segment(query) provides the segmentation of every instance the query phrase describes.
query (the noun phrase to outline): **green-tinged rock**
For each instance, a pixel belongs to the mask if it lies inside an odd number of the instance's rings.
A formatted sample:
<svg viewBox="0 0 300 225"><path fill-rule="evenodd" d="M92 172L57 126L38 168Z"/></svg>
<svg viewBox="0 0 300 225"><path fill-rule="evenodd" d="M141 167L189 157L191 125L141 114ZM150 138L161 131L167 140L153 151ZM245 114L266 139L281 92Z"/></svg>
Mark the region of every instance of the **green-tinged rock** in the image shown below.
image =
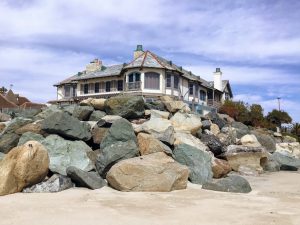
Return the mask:
<svg viewBox="0 0 300 225"><path fill-rule="evenodd" d="M41 143L44 139L44 137L42 135L30 132L27 132L23 134L20 138L18 144L18 146L25 144L27 141L31 141L33 140L37 141Z"/></svg>

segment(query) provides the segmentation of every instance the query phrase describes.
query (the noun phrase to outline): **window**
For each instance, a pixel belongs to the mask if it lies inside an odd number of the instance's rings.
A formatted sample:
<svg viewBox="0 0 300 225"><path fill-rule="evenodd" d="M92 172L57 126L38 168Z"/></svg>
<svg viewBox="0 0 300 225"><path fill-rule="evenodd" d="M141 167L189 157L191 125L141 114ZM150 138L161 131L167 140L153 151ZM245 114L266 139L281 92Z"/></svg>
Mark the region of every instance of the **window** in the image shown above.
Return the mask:
<svg viewBox="0 0 300 225"><path fill-rule="evenodd" d="M100 83L95 83L95 93L99 93L100 91Z"/></svg>
<svg viewBox="0 0 300 225"><path fill-rule="evenodd" d="M106 84L105 88L106 92L110 92L111 88L111 83L112 82L108 81L104 84Z"/></svg>
<svg viewBox="0 0 300 225"><path fill-rule="evenodd" d="M202 90L200 90L200 100L205 101L206 101L206 92Z"/></svg>
<svg viewBox="0 0 300 225"><path fill-rule="evenodd" d="M145 89L152 89L159 90L160 88L160 74L153 72L149 72L145 73Z"/></svg>
<svg viewBox="0 0 300 225"><path fill-rule="evenodd" d="M193 92L193 85L194 87L193 83L189 83L189 94L192 95L193 95L194 90Z"/></svg>
<svg viewBox="0 0 300 225"><path fill-rule="evenodd" d="M89 85L88 84L84 84L84 94L88 94L89 92Z"/></svg>
<svg viewBox="0 0 300 225"><path fill-rule="evenodd" d="M119 91L123 91L123 80L118 80L117 89Z"/></svg>
<svg viewBox="0 0 300 225"><path fill-rule="evenodd" d="M177 89L178 89L179 85L179 76L178 75L174 75L174 88Z"/></svg>
<svg viewBox="0 0 300 225"><path fill-rule="evenodd" d="M128 82L132 83L135 82L139 82L140 80L140 73L136 72L134 72L128 75L128 79L129 77Z"/></svg>
<svg viewBox="0 0 300 225"><path fill-rule="evenodd" d="M167 74L166 81L166 87L169 88L171 87L171 74Z"/></svg>
<svg viewBox="0 0 300 225"><path fill-rule="evenodd" d="M65 85L67 86L64 86L65 93L65 97L70 97L70 93L71 89L69 85Z"/></svg>

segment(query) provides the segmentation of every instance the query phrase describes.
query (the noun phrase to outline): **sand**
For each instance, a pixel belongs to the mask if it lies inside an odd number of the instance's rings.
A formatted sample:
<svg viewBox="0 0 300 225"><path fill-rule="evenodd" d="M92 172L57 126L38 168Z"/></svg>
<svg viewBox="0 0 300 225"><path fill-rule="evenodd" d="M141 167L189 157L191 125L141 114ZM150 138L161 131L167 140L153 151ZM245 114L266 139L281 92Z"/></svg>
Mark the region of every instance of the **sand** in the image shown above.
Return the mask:
<svg viewBox="0 0 300 225"><path fill-rule="evenodd" d="M265 225L278 224L282 225L295 224L300 225L300 172L279 172L264 174L259 177L247 177L253 189L252 193L244 194L226 193L202 190L201 186L192 184L185 190L166 193L125 193L116 191L107 187L93 191L81 188L76 188L58 193L32 194L25 194L21 193L0 197L0 224L7 225L13 224L32 225L95 225L102 224L106 225L115 224L125 225L164 224L178 225L203 224L212 224Z"/></svg>

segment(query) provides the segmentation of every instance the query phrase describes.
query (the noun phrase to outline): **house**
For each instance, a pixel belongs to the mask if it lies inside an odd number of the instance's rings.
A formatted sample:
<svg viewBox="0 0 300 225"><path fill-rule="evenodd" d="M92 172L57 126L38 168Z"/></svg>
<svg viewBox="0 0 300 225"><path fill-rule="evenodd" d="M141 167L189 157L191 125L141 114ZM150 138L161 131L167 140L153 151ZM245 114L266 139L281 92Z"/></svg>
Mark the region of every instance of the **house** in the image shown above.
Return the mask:
<svg viewBox="0 0 300 225"><path fill-rule="evenodd" d="M229 81L222 80L222 73L219 67L214 73L214 82L209 82L166 59L157 55L150 51L144 51L142 45L138 45L133 54L133 59L130 63L126 63L109 66L104 66L101 60L95 59L87 65L85 70L74 75L54 85L57 89L57 100L49 103L67 103L79 101L89 97L98 98L106 98L120 94L140 95L144 97L146 101L153 101L160 96L168 95L184 101L190 105L194 110L202 112L217 109L225 99L231 99L233 96Z"/></svg>

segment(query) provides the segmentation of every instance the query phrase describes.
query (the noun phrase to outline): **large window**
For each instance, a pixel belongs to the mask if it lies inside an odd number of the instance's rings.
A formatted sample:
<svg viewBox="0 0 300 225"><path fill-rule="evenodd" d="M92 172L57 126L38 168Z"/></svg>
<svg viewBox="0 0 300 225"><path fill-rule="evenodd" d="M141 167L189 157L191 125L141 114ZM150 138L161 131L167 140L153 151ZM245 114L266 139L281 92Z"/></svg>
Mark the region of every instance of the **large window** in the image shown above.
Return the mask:
<svg viewBox="0 0 300 225"><path fill-rule="evenodd" d="M200 100L205 101L206 101L206 92L202 90L200 90Z"/></svg>
<svg viewBox="0 0 300 225"><path fill-rule="evenodd" d="M159 90L160 88L160 74L153 72L149 72L145 73L145 86L144 84L145 89L150 89Z"/></svg>
<svg viewBox="0 0 300 225"><path fill-rule="evenodd" d="M130 83L135 82L139 82L140 80L140 73L136 72L134 72L128 75L128 80Z"/></svg>
<svg viewBox="0 0 300 225"><path fill-rule="evenodd" d="M167 74L166 79L166 87L169 88L171 87L171 74Z"/></svg>
<svg viewBox="0 0 300 225"><path fill-rule="evenodd" d="M118 80L117 87L118 92L119 91L123 91L123 80Z"/></svg>
<svg viewBox="0 0 300 225"><path fill-rule="evenodd" d="M95 83L95 93L99 93L100 91L100 83Z"/></svg>
<svg viewBox="0 0 300 225"><path fill-rule="evenodd" d="M193 85L194 87L193 83L189 83L189 94L192 95L194 94Z"/></svg>
<svg viewBox="0 0 300 225"><path fill-rule="evenodd" d="M106 92L110 92L111 90L111 82L109 81L108 80L105 84L105 88Z"/></svg>
<svg viewBox="0 0 300 225"><path fill-rule="evenodd" d="M178 89L179 85L179 76L178 75L174 75L174 88L177 89Z"/></svg>
<svg viewBox="0 0 300 225"><path fill-rule="evenodd" d="M71 89L69 85L65 85L64 87L65 97L70 97L70 93Z"/></svg>
<svg viewBox="0 0 300 225"><path fill-rule="evenodd" d="M89 84L84 84L84 94L88 94L89 92Z"/></svg>

